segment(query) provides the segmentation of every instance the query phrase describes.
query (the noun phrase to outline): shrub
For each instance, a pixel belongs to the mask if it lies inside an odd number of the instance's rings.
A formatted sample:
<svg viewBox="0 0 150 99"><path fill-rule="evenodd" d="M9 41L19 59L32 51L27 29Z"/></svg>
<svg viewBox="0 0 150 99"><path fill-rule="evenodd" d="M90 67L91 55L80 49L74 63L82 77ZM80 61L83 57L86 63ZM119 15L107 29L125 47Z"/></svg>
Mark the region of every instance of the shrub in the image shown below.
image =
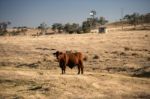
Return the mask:
<svg viewBox="0 0 150 99"><path fill-rule="evenodd" d="M94 55L93 59L99 59L99 56L98 55Z"/></svg>
<svg viewBox="0 0 150 99"><path fill-rule="evenodd" d="M129 51L131 49L128 47L124 47L125 52L126 51Z"/></svg>
<svg viewBox="0 0 150 99"><path fill-rule="evenodd" d="M20 33L20 31L13 31L9 33L11 35L16 36L14 35L19 35Z"/></svg>
<svg viewBox="0 0 150 99"><path fill-rule="evenodd" d="M6 35L7 33L7 31L0 31L0 36Z"/></svg>
<svg viewBox="0 0 150 99"><path fill-rule="evenodd" d="M82 25L82 29L84 33L89 33L91 29L91 26L89 22L88 21L84 21Z"/></svg>

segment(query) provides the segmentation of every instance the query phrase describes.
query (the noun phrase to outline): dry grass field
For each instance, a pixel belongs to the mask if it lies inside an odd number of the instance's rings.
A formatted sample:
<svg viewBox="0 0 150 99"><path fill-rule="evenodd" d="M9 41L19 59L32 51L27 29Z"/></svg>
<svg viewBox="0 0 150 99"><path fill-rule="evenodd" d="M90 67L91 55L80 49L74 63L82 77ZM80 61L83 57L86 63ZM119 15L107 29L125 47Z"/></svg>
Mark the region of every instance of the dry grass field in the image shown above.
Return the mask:
<svg viewBox="0 0 150 99"><path fill-rule="evenodd" d="M0 99L150 99L150 34L150 30L127 30L125 31L110 31L104 34L91 33L83 34L64 34L46 35L37 37L29 36L9 36L0 37ZM52 53L57 50L64 51L68 50L77 51L81 51L87 57L87 61L84 62L85 69L83 70L85 71L83 75L77 75L77 68L71 69L67 67L66 74L62 75L61 71L55 58Z"/></svg>

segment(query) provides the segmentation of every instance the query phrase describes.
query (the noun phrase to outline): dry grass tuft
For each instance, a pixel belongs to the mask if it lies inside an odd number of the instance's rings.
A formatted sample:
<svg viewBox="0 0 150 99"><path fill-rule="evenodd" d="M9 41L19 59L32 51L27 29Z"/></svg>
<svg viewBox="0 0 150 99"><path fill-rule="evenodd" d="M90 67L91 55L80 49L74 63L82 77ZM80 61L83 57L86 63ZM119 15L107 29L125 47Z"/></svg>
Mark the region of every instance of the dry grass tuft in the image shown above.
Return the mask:
<svg viewBox="0 0 150 99"><path fill-rule="evenodd" d="M94 55L93 58L94 59L99 59L99 56L98 55Z"/></svg>

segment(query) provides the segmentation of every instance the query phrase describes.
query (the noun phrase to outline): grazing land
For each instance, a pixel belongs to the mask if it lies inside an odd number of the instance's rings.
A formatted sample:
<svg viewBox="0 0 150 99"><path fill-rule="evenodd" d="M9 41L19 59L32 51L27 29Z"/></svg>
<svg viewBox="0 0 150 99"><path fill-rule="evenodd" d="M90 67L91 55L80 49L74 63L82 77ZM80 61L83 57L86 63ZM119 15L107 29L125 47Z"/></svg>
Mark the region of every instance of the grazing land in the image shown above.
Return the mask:
<svg viewBox="0 0 150 99"><path fill-rule="evenodd" d="M137 98L142 99L146 99L150 98L150 46L150 30L126 30L122 31L118 30L114 30L112 31L108 31L108 33L102 34L95 33L79 34L63 34L45 35L37 37L35 36L4 36L0 37L0 99L51 99L100 99L98 98L107 99L132 99ZM84 63L84 67L85 67L83 75L77 75L77 68L72 69L68 68L66 70L66 74L61 75L61 70L58 65L58 63L52 53L56 52L57 50L62 51L69 51L69 50L82 52L86 57L87 59Z"/></svg>

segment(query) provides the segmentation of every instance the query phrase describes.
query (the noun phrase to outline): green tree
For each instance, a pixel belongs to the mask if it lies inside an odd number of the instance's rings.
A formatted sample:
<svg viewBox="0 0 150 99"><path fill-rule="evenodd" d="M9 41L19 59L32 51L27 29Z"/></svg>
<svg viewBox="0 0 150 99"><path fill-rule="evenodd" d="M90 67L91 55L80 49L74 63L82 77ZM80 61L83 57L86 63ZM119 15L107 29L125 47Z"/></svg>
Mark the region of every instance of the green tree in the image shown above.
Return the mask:
<svg viewBox="0 0 150 99"><path fill-rule="evenodd" d="M144 23L150 23L150 13L146 13L148 14L145 14L143 19L144 21Z"/></svg>
<svg viewBox="0 0 150 99"><path fill-rule="evenodd" d="M72 24L66 23L68 24L65 24L64 28L65 32L70 33L70 34L79 32L80 31L79 27L80 28L79 24L74 23Z"/></svg>
<svg viewBox="0 0 150 99"><path fill-rule="evenodd" d="M64 31L69 33L71 26L68 22L66 25L65 23L64 30Z"/></svg>
<svg viewBox="0 0 150 99"><path fill-rule="evenodd" d="M73 23L72 26L72 32L77 33L77 32L79 28L79 24Z"/></svg>
<svg viewBox="0 0 150 99"><path fill-rule="evenodd" d="M64 26L60 23L54 23L52 26L52 30L56 32L57 29L59 33L64 29Z"/></svg>
<svg viewBox="0 0 150 99"><path fill-rule="evenodd" d="M100 17L98 21L99 24L102 25L106 25L104 24L108 23L108 19L107 21L104 17Z"/></svg>
<svg viewBox="0 0 150 99"><path fill-rule="evenodd" d="M134 13L130 15L125 15L124 18L129 24L134 25L134 29L135 29L137 24L139 23L139 19L140 15L139 13Z"/></svg>
<svg viewBox="0 0 150 99"><path fill-rule="evenodd" d="M79 26L78 30L77 28L77 33L79 34L83 33L82 27Z"/></svg>
<svg viewBox="0 0 150 99"><path fill-rule="evenodd" d="M91 29L91 25L90 21L84 21L82 24L82 29L84 33L89 33Z"/></svg>
<svg viewBox="0 0 150 99"><path fill-rule="evenodd" d="M144 30L146 28L145 25L145 24L150 23L150 13L145 14L143 16L143 14L139 16L139 23L143 26Z"/></svg>
<svg viewBox="0 0 150 99"><path fill-rule="evenodd" d="M104 25L109 22L103 17L100 17L99 20L96 16L96 18L87 18L87 22L84 22L84 26L83 26L84 28L86 23L87 24L89 24L85 26L89 28L91 29L94 29L100 26L100 25Z"/></svg>

